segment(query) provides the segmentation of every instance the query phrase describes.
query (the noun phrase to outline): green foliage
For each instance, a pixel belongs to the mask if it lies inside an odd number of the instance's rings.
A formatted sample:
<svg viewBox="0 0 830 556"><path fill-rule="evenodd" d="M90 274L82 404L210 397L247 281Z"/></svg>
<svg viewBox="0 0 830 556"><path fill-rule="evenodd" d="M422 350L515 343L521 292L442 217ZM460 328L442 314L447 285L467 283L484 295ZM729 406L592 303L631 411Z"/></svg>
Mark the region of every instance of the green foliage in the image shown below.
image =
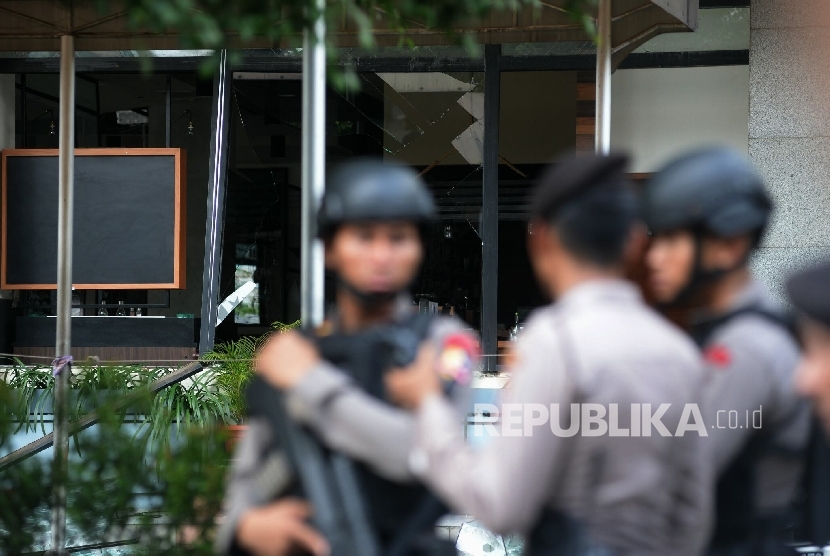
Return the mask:
<svg viewBox="0 0 830 556"><path fill-rule="evenodd" d="M49 525L38 518L38 514L48 507L51 484L47 468L39 459L29 459L0 472L0 496L4 502L0 506L0 554L18 554L28 551L35 541L45 536Z"/></svg>
<svg viewBox="0 0 830 556"><path fill-rule="evenodd" d="M254 372L253 364L257 351L270 336L265 335L257 338L251 337L244 337L234 341L220 343L216 345L212 351L204 355L201 359L206 363L212 363L212 367L216 372L216 382L228 398L231 417L235 422L240 422L246 414L245 397L245 389ZM299 327L301 323L298 319L293 323L287 324L276 322L270 326L274 333L282 333Z"/></svg>
<svg viewBox="0 0 830 556"><path fill-rule="evenodd" d="M200 554L213 554L212 544L216 527L216 519L220 512L224 494L224 485L229 459L224 447L227 439L226 431L212 427L193 427L186 432L185 441L159 460L159 474L163 488L160 499L160 512L140 515L138 531L140 543L137 554L193 555Z"/></svg>
<svg viewBox="0 0 830 556"><path fill-rule="evenodd" d="M40 462L27 460L9 469L0 472L0 547L0 554L19 554L29 549L37 538L46 533L46 524L37 519L37 510L46 508L50 487L48 477ZM5 383L0 382L0 449L3 453L12 435L17 405L10 390Z"/></svg>
<svg viewBox="0 0 830 556"><path fill-rule="evenodd" d="M111 536L118 538L128 538L131 534L130 527L139 511L139 493L151 493L163 490L164 484L158 480L158 475L152 464L153 453L148 451L145 436L150 433L136 434L125 427L125 414L104 406L99 411L101 418L96 427L77 434L79 457L71 459L67 475L67 520L80 532L87 543L98 542ZM144 413L151 400L147 397L140 400L132 410Z"/></svg>
<svg viewBox="0 0 830 556"><path fill-rule="evenodd" d="M301 327L301 322L302 321L298 320L292 323L287 324L279 322L275 322L271 324L271 329L277 333L281 333L296 329Z"/></svg>
<svg viewBox="0 0 830 556"><path fill-rule="evenodd" d="M55 475L49 458L31 457L0 470L0 554L17 554L43 548L48 531L52 484L63 480L67 486L67 518L74 537L86 545L118 538L138 544L128 550L134 554L211 554L217 516L220 512L229 457L225 447L229 434L221 425L241 416L242 408L233 413L231 389L241 401L245 383L252 373L252 362L257 348L268 336L258 340L248 338L220 345L207 359L214 364L189 380L150 396L147 386L170 370L132 366L77 365L71 372L71 420L95 408L100 418L97 425L72 436L78 456L71 456L66 475ZM8 385L0 380L0 454L4 453L14 428L45 431L44 418L51 410L54 381L49 367L28 367L19 363L6 374ZM132 405L115 411L113 401L131 391ZM290 324L275 323L272 328L276 334L298 327L300 321Z"/></svg>
<svg viewBox="0 0 830 556"><path fill-rule="evenodd" d="M65 479L67 487L67 519L74 536L89 544L116 539L138 542L138 546L130 551L137 554L209 554L224 491L224 481L230 457L224 448L227 433L212 423L184 430L179 440L160 453L148 452L147 429L137 435L129 429L122 414L103 407L99 410L101 418L97 426L79 433L80 458L71 458ZM55 475L48 459L33 457L0 471L0 554L21 554L44 546L48 529L52 483L62 478ZM137 413L146 413L151 400L145 397L132 410ZM0 420L0 431L9 429L11 422ZM9 398L0 383L0 400Z"/></svg>
<svg viewBox="0 0 830 556"><path fill-rule="evenodd" d="M19 461L0 471L0 554L16 554L46 548L53 482L63 480L67 487L67 521L75 543L90 544L119 539L135 544L128 549L131 554L191 555L212 554L212 544L224 494L224 483L230 458L225 448L229 433L220 425L242 417L244 385L253 373L252 360L266 336L260 339L246 338L220 345L206 359L212 365L191 379L151 395L146 387L170 370L129 366L79 365L71 369L71 420L94 409L99 413L98 424L72 436L76 454L71 456L65 474L55 475L50 459L38 456ZM30 367L17 363L0 383L0 454L8 453L8 441L15 430L45 431L44 416L50 412L54 383L50 367ZM116 410L114 402L130 392L131 407ZM273 334L299 327L299 321L290 324L274 323ZM234 395L240 405L232 412Z"/></svg>
<svg viewBox="0 0 830 556"><path fill-rule="evenodd" d="M407 30L415 27L443 31L449 34L470 21L480 20L487 14L523 6L539 6L539 0L322 0L318 2L306 0L96 0L102 15L126 9L129 23L133 28L145 30L155 34L176 32L182 49L212 49L217 53L205 61L202 68L204 75L211 75L217 65L219 48L245 48L255 40L264 41L274 47L300 47L302 30L311 27L321 12L329 29L340 27L344 21L353 29L361 47L370 49L376 45L373 29L380 24L400 34L399 47L411 47L413 42L404 35ZM595 36L595 27L590 12L597 0L569 0L566 6L578 21L582 21L590 36ZM332 84L341 89L357 88L358 81L352 69L332 66L329 73ZM455 33L454 38L472 54L478 54L478 47L469 33ZM325 39L330 62L337 58L336 46L330 33ZM239 61L239 52L230 50L231 63Z"/></svg>
<svg viewBox="0 0 830 556"><path fill-rule="evenodd" d="M595 12L598 4L598 0L569 0L566 4L566 8L571 15L572 19L581 23L587 34L594 42L598 42L599 39L597 31L596 22L593 15Z"/></svg>
<svg viewBox="0 0 830 556"><path fill-rule="evenodd" d="M201 372L186 381L168 387L153 395L149 413L142 423L142 431L145 427L150 431L147 439L154 448L160 451L167 448L171 439L175 439L192 426L216 423L228 424L234 421L232 410L232 401L217 381L216 373L209 369ZM151 380L161 378L162 372Z"/></svg>
<svg viewBox="0 0 830 556"><path fill-rule="evenodd" d="M147 430L148 434L142 438L157 450L162 450L169 444L171 437L175 439L183 429L195 423L219 422L226 423L234 422L231 401L217 382L215 373L206 369L190 379L159 391L136 417L142 431ZM167 368L126 365L95 365L81 364L72 367L73 374L70 383L70 421L74 421L86 414L133 391L148 387L152 383L171 371ZM30 367L19 363L8 372L7 381L18 397L15 406L19 429L28 432L39 430L46 435L45 423L52 410L54 383L51 367ZM79 451L77 436L72 436L74 448Z"/></svg>

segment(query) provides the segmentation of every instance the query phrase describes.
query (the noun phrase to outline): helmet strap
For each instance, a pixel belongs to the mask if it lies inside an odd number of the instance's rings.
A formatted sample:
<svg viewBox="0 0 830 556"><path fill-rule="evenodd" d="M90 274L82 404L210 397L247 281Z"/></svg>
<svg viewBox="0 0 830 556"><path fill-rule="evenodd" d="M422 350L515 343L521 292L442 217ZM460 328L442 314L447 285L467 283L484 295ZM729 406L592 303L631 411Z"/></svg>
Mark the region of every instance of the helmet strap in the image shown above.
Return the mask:
<svg viewBox="0 0 830 556"><path fill-rule="evenodd" d="M749 249L739 262L730 267L707 270L702 267L704 233L702 229L692 229L694 240L694 263L686 284L680 290L673 299L663 304L667 308L674 308L682 306L693 306L695 302L699 303L703 302L706 295L706 288L732 272L745 265L750 255Z"/></svg>
<svg viewBox="0 0 830 556"><path fill-rule="evenodd" d="M374 311L393 301L402 293L403 289L390 292L367 292L359 288L338 275L337 280L338 286L356 298L363 309L367 311Z"/></svg>

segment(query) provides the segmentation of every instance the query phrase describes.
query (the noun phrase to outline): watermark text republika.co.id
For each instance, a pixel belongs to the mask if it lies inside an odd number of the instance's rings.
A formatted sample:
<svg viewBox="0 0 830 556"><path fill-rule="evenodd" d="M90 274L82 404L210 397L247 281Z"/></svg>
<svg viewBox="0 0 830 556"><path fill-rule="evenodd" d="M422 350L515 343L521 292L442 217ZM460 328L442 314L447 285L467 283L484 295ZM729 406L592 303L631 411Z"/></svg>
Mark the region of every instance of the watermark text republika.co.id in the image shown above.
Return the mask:
<svg viewBox="0 0 830 556"><path fill-rule="evenodd" d="M679 419L671 419L672 427L663 422L672 404L633 403L628 405L588 403L574 403L562 408L559 404L505 403L501 407L491 404L475 404L474 409L475 420L471 423L473 436L532 436L547 428L556 436L565 437L582 436L589 437L608 436L612 437L683 436L690 433L708 437L710 429L762 429L762 406L755 410L706 410L707 420L696 403L685 404Z"/></svg>

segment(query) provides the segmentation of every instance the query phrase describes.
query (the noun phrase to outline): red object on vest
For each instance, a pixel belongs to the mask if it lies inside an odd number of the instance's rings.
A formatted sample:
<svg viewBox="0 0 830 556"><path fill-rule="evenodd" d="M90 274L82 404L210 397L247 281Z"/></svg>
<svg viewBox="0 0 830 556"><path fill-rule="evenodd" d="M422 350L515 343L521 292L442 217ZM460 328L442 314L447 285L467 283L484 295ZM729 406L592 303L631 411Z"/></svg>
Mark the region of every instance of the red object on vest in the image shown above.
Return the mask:
<svg viewBox="0 0 830 556"><path fill-rule="evenodd" d="M705 350L703 355L706 362L718 367L726 367L730 365L732 358L731 354L727 347L723 345L712 345Z"/></svg>

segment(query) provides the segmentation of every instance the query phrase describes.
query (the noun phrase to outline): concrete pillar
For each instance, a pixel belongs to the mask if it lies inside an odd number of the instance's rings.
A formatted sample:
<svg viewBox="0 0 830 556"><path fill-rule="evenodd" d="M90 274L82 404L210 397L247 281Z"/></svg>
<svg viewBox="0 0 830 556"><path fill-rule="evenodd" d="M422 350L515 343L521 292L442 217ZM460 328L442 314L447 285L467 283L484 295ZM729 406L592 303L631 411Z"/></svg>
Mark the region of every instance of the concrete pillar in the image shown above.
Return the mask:
<svg viewBox="0 0 830 556"><path fill-rule="evenodd" d="M822 257L830 257L830 105L827 94L830 83L830 3L824 0L753 0L751 10L749 131L749 154L765 176L776 205L772 225L753 264L758 276L765 281L777 296L783 299L782 283L791 272Z"/></svg>

